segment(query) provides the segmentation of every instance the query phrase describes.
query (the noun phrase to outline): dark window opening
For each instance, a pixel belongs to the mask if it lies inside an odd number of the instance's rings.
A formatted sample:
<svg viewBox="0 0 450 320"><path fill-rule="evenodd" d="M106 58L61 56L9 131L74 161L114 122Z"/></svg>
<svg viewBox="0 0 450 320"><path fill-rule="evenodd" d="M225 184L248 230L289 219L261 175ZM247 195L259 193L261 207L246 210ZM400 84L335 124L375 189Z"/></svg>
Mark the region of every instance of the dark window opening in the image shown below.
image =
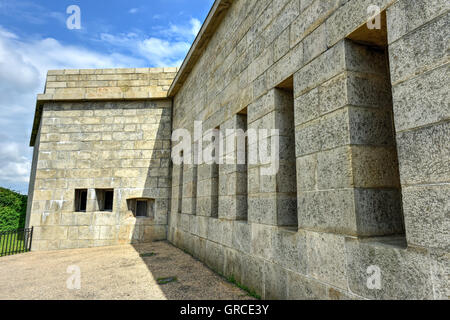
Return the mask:
<svg viewBox="0 0 450 320"><path fill-rule="evenodd" d="M75 211L78 212L86 212L87 204L87 196L88 190L86 189L78 189L76 190L75 191Z"/></svg>
<svg viewBox="0 0 450 320"><path fill-rule="evenodd" d="M107 211L112 211L113 207L113 191L106 191L105 194L105 203L104 210Z"/></svg>
<svg viewBox="0 0 450 320"><path fill-rule="evenodd" d="M277 213L277 226L298 228L298 217L297 186L296 158L295 149L295 133L294 102L293 77L291 76L280 84L276 89L275 93L277 97L276 101L281 105L277 106L276 116L279 120L280 126L280 145L286 146L280 149L280 166L278 175L283 177L284 181L277 185L278 194L283 198L284 204Z"/></svg>
<svg viewBox="0 0 450 320"><path fill-rule="evenodd" d="M181 152L181 155L182 161L180 165L179 177L178 196L178 213L181 214L182 212L183 191L184 180L183 182L184 175L184 152Z"/></svg>
<svg viewBox="0 0 450 320"><path fill-rule="evenodd" d="M138 200L136 206L136 217L146 217L147 215L147 201L144 201Z"/></svg>
<svg viewBox="0 0 450 320"><path fill-rule="evenodd" d="M100 211L105 211L112 212L113 210L114 194L114 190L110 189L106 190L98 189L96 191L97 203L99 212Z"/></svg>
<svg viewBox="0 0 450 320"><path fill-rule="evenodd" d="M380 152L384 152L387 159L391 159L391 161L380 162L377 166L377 172L390 172L391 179L386 185L382 185L384 192L389 192L392 196L386 197L385 204L385 208L377 210L377 216L373 218L376 223L379 223L379 227L366 232L372 232L376 235L390 235L395 234L404 237L405 233L404 220L402 204L402 191L399 170L393 107L392 88L390 74L388 44L388 33L386 19L386 12L384 11L378 16L381 28L377 29L369 29L365 24L350 34L347 38L352 41L355 45L359 46L359 50L355 50L355 57L361 60L373 59L372 56L385 63L379 63L379 67L373 77L368 80L361 75L360 77L367 82L372 81L371 87L372 95L377 95L377 103L370 100L361 102L361 108L371 104L375 105L379 113L384 115L383 122L374 118L373 123L369 120L365 126L381 127L390 128L391 132L387 135L389 138L382 142L383 150L380 146ZM353 90L357 90L361 85L361 92L365 91L364 82L359 79L353 80L354 86ZM376 144L380 145L375 134L371 135L367 134L367 139L370 138L376 142L371 143L367 142L368 148ZM376 192L375 186L370 186L364 190L367 194ZM370 177L370 172L366 171L366 181L377 180ZM364 75L364 69L359 73ZM355 103L355 107L360 106ZM378 131L374 130L372 131L378 133ZM377 80L370 80L373 78Z"/></svg>
<svg viewBox="0 0 450 320"><path fill-rule="evenodd" d="M239 207L239 213L236 220L248 221L248 167L249 153L247 130L248 131L247 107L238 113L237 125L238 129L241 129L245 134L245 145L244 154L245 160L243 165L238 162L238 174L242 176L241 179L237 179L243 184L238 186L238 191L237 200ZM237 143L243 143L238 139ZM239 160L240 155L238 150L238 158ZM236 147L239 151L239 146Z"/></svg>
<svg viewBox="0 0 450 320"><path fill-rule="evenodd" d="M153 199L148 199L145 198L141 199L128 199L127 202L128 208L133 214L136 218L150 218L154 219L154 210L155 200Z"/></svg>
<svg viewBox="0 0 450 320"><path fill-rule="evenodd" d="M212 142L214 145L212 156L214 160L212 165L211 172L211 217L215 218L219 218L219 161L220 151L219 153L220 143L219 138L220 132L220 128L218 127L214 129L219 133L213 135Z"/></svg>
<svg viewBox="0 0 450 320"><path fill-rule="evenodd" d="M190 212L194 215L196 215L197 207L197 195L198 177L198 165L196 164L194 164L193 171L193 182L192 189L193 187L192 206L192 212Z"/></svg>

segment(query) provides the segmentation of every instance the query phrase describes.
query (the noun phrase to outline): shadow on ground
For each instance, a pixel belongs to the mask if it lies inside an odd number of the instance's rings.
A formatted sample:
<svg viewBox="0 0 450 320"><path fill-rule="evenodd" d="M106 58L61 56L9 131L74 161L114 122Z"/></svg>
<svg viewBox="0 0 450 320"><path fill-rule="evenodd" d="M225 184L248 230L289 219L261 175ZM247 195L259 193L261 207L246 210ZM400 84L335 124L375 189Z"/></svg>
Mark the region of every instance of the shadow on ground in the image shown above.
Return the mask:
<svg viewBox="0 0 450 320"><path fill-rule="evenodd" d="M202 263L165 241L148 244L136 244L132 245L143 261L157 282L159 287L167 299L184 300L184 299L195 300L219 300L252 299L246 292L229 283ZM164 284L161 282L169 282Z"/></svg>

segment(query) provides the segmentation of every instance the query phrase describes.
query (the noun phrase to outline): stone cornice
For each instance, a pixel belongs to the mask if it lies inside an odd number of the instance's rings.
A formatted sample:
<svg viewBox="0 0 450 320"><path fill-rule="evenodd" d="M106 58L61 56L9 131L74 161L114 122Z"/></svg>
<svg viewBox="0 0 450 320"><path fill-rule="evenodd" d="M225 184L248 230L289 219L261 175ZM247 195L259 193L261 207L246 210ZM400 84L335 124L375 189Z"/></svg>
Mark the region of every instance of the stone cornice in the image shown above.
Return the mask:
<svg viewBox="0 0 450 320"><path fill-rule="evenodd" d="M63 70L52 70L48 71L44 93L37 96L35 115L30 142L30 146L34 146L36 137L39 127L43 105L48 102L91 101L110 101L163 99L168 98L167 92L179 68L128 68L126 69L85 69Z"/></svg>

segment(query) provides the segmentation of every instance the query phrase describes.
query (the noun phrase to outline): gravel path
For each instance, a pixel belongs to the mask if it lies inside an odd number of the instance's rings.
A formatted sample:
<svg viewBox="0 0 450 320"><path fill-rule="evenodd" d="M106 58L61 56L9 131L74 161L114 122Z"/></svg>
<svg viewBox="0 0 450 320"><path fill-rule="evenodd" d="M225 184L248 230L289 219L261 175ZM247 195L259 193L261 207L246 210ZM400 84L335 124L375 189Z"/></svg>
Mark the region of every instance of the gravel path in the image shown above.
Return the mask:
<svg viewBox="0 0 450 320"><path fill-rule="evenodd" d="M243 291L224 280L200 262L166 242L157 242L149 244L43 252L34 252L0 258L0 300L11 299L43 299L47 300L64 299L90 300L95 299L168 300L176 299L211 300L252 299ZM72 272L81 271L81 289L68 289L67 281L74 276L67 271L72 265ZM158 279L176 277L177 281L162 285L158 284Z"/></svg>

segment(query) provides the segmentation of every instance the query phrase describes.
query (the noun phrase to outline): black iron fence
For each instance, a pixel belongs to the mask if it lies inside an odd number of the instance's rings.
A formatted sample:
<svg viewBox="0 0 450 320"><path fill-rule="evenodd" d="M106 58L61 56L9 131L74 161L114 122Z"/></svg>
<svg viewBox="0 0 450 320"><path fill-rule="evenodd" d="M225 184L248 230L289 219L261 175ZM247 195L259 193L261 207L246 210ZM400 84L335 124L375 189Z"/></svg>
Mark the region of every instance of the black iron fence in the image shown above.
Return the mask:
<svg viewBox="0 0 450 320"><path fill-rule="evenodd" d="M31 228L4 232L0 232L0 257L10 255L27 252L31 250L32 239L33 233L33 227Z"/></svg>

